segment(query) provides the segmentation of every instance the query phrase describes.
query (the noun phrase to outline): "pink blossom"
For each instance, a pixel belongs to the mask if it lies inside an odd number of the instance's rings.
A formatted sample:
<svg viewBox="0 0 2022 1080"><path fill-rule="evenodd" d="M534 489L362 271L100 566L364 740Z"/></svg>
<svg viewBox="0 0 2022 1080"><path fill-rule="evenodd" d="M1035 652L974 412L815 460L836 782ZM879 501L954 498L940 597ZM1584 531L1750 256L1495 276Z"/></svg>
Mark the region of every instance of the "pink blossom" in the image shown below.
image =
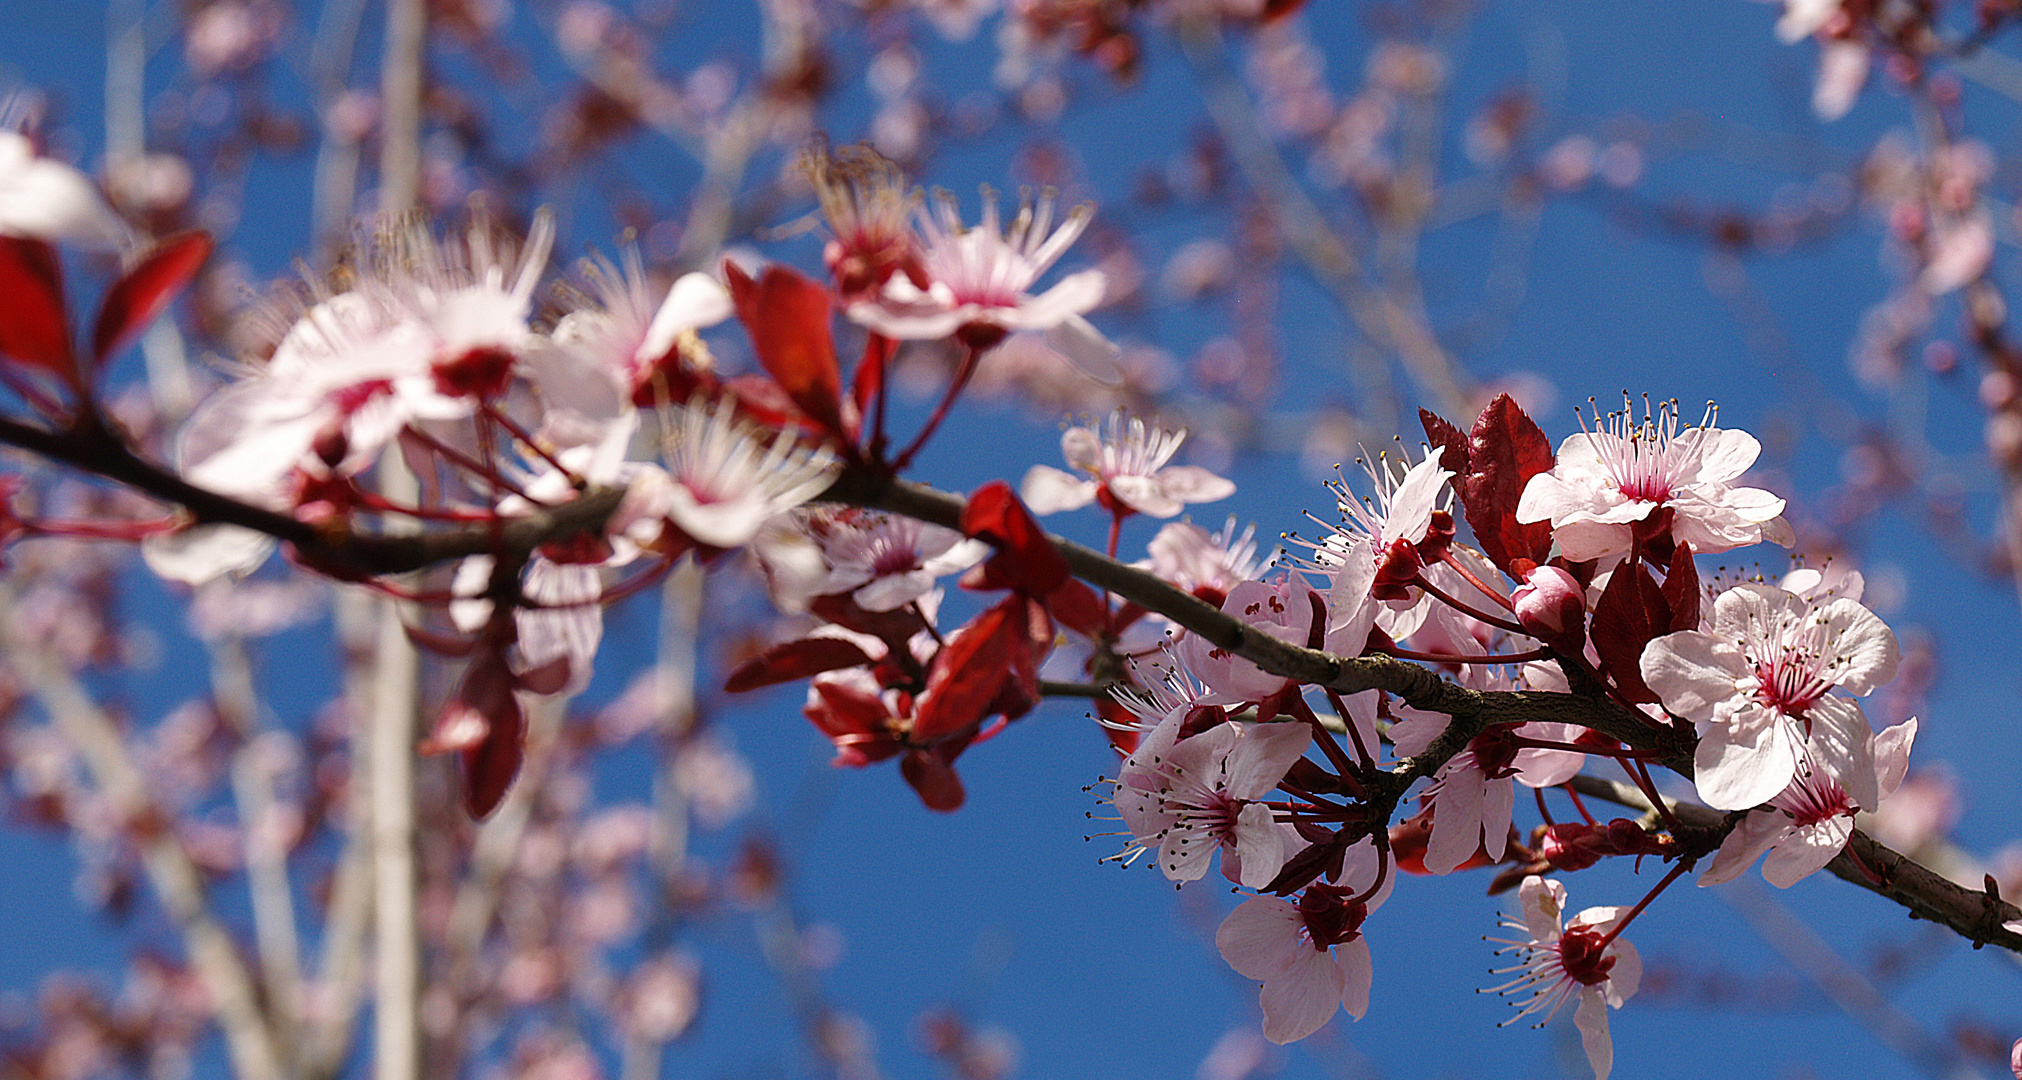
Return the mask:
<svg viewBox="0 0 2022 1080"><path fill-rule="evenodd" d="M1079 508L1104 496L1105 505L1117 512L1138 512L1165 519L1179 514L1186 504L1217 501L1235 493L1235 484L1198 466L1167 466L1188 435L1185 429L1169 430L1117 410L1110 415L1105 434L1099 436L1091 427L1070 427L1062 436L1062 452L1068 463L1090 476L1086 480L1042 464L1029 470L1021 486L1021 496L1034 513L1045 514Z"/></svg>
<svg viewBox="0 0 2022 1080"><path fill-rule="evenodd" d="M1530 478L1515 513L1518 522L1550 521L1558 550L1570 561L1585 561L1628 552L1638 525L1647 522L1700 554L1716 553L1765 540L1788 545L1792 535L1781 517L1785 502L1763 489L1729 486L1753 464L1761 445L1747 432L1711 427L1712 409L1701 424L1680 430L1676 402L1664 402L1652 416L1646 406L1644 418L1636 422L1627 404L1595 429L1568 437L1561 446L1553 469ZM1667 527L1658 516L1662 510L1671 514Z"/></svg>
<svg viewBox="0 0 2022 1080"><path fill-rule="evenodd" d="M964 538L959 532L901 516L872 511L824 508L807 515L803 522L825 558L828 569L824 580L816 589L817 596L850 591L857 605L870 612L890 611L922 597L934 589L937 578L969 568L990 553L987 543Z"/></svg>
<svg viewBox="0 0 2022 1080"><path fill-rule="evenodd" d="M1702 733L1695 755L1695 782L1702 799L1717 809L1744 810L1772 799L1792 783L1807 736L1816 754L1847 780L1856 805L1877 806L1869 725L1856 702L1829 694L1836 687L1864 696L1893 677L1899 656L1896 640L1885 624L1857 602L1842 596L1818 602L1769 586L1746 584L1728 590L1715 599L1710 631L1681 631L1651 641L1641 656L1641 674L1669 712L1699 724Z"/></svg>
<svg viewBox="0 0 2022 1080"><path fill-rule="evenodd" d="M1052 227L1054 207L1051 193L1023 206L1007 231L1001 227L995 194L985 189L983 221L975 227L963 226L953 196L938 192L931 210L919 209L919 262L928 283L920 286L907 274L891 274L878 297L849 304L848 317L886 336L903 340L933 340L966 333L980 349L996 344L1007 332L1050 331L1049 341L1064 354L1089 366L1106 366L1116 355L1113 347L1082 316L1101 302L1107 284L1101 270L1087 270L1070 275L1038 296L1028 291L1085 229L1092 212L1085 205L1072 211L1056 230Z"/></svg>
<svg viewBox="0 0 2022 1080"><path fill-rule="evenodd" d="M1263 568L1258 559L1254 524L1238 532L1235 519L1231 516L1220 531L1211 534L1204 528L1189 522L1173 522L1162 527L1146 545L1150 558L1135 564L1173 585L1196 594L1223 597L1240 582L1256 578Z"/></svg>
<svg viewBox="0 0 2022 1080"><path fill-rule="evenodd" d="M1325 617L1325 599L1297 574L1287 574L1274 584L1247 581L1233 588L1220 610L1277 639L1301 646L1310 644L1315 621ZM1285 677L1266 672L1247 659L1216 647L1199 636L1190 634L1181 639L1177 651L1192 672L1214 691L1204 700L1218 704L1256 703L1293 685Z"/></svg>
<svg viewBox="0 0 2022 1080"><path fill-rule="evenodd" d="M544 405L543 432L564 445L584 439L569 437L569 425L586 423L594 426L629 410L637 401L658 402L671 391L653 384L669 354L700 352L694 331L724 321L733 311L728 291L713 278L701 273L684 274L657 301L635 250L628 250L621 266L602 258L584 263L580 272L595 295L557 322L547 347L535 352L529 372Z"/></svg>
<svg viewBox="0 0 2022 1080"><path fill-rule="evenodd" d="M1782 889L1824 867L1844 848L1854 828L1854 814L1869 808L1850 795L1832 756L1815 756L1807 745L1801 765L1789 786L1763 807L1751 811L1726 837L1711 866L1699 877L1700 886L1732 881L1764 854L1763 877ZM1875 735L1870 756L1878 796L1884 800L1901 785L1918 724L1914 718Z"/></svg>
<svg viewBox="0 0 2022 1080"><path fill-rule="evenodd" d="M1387 628L1393 637L1407 637L1424 615L1417 607L1425 594L1407 595L1405 585L1416 576L1425 561L1416 547L1426 540L1446 482L1453 474L1440 466L1436 455L1429 454L1415 466L1381 456L1373 463L1363 462L1376 490L1373 498L1357 498L1341 480L1331 484L1343 521L1317 548L1312 565L1332 573L1331 617L1325 631L1328 650L1359 657L1382 608L1418 613Z"/></svg>
<svg viewBox="0 0 2022 1080"><path fill-rule="evenodd" d="M1493 860L1503 857L1512 821L1515 781L1539 789L1563 783L1581 770L1585 755L1575 751L1519 745L1518 738L1570 744L1579 731L1570 724L1534 722L1521 725L1489 727L1442 766L1420 799L1435 810L1423 865L1433 874L1449 874L1483 848ZM1449 716L1397 706L1398 719L1389 733L1399 759L1422 755L1451 722ZM1507 676L1487 677L1479 666L1470 665L1462 671L1461 684L1485 690L1510 688Z"/></svg>
<svg viewBox="0 0 2022 1080"><path fill-rule="evenodd" d="M749 542L768 519L820 495L832 481L840 465L828 450L805 444L791 432L764 432L737 417L735 403L726 398L711 405L700 401L666 410L664 419L670 431L664 451L666 469L644 469L633 478L610 527L615 531L629 528L650 530L653 522L668 521L693 541L713 548L734 548Z"/></svg>
<svg viewBox="0 0 2022 1080"><path fill-rule="evenodd" d="M1371 956L1359 929L1369 912L1369 904L1354 900L1354 890L1317 883L1306 889L1296 904L1274 896L1252 897L1237 907L1218 928L1215 942L1222 956L1241 976L1263 982L1260 1000L1265 1038L1281 1045L1302 1039L1316 1032L1341 1008L1357 1019L1366 1014L1373 975Z"/></svg>
<svg viewBox="0 0 2022 1080"><path fill-rule="evenodd" d="M79 170L57 161L38 156L30 139L17 131L0 130L0 235L112 245L121 242L127 235L126 227L102 199L95 184Z"/></svg>
<svg viewBox="0 0 2022 1080"><path fill-rule="evenodd" d="M1170 880L1189 881L1204 877L1212 853L1223 851L1224 873L1247 888L1267 886L1297 848L1298 835L1275 821L1273 811L1259 800L1271 793L1311 742L1306 725L1296 722L1243 725L1222 720L1193 735L1185 731L1197 709L1184 701L1168 711L1122 764L1114 800L1134 838L1126 851L1156 848L1159 867Z"/></svg>
<svg viewBox="0 0 2022 1080"><path fill-rule="evenodd" d="M1608 1030L1607 1008L1620 1008L1639 986L1641 970L1640 957L1627 939L1609 936L1627 911L1618 907L1595 907L1584 910L1562 926L1566 892L1561 882L1536 876L1526 877L1519 890L1525 917L1520 921L1505 919L1501 925L1528 935L1528 940L1488 939L1503 945L1495 955L1515 954L1519 961L1513 966L1494 970L1494 974L1517 974L1516 978L1494 990L1511 998L1518 1011L1505 1024L1542 1012L1539 1026L1549 1021L1569 998L1579 997L1574 1020L1597 1080L1606 1080L1612 1068L1612 1045Z"/></svg>

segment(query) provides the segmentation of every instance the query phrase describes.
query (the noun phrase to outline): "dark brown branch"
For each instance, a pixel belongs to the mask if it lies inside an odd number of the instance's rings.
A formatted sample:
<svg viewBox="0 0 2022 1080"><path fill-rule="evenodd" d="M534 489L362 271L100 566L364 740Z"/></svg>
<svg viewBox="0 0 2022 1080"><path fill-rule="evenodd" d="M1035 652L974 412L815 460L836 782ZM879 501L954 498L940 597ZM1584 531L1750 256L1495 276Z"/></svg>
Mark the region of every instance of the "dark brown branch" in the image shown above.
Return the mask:
<svg viewBox="0 0 2022 1080"><path fill-rule="evenodd" d="M195 486L132 451L118 434L86 424L67 431L53 431L0 417L0 441L123 484L184 509L196 523L235 525L265 534L292 546L302 562L339 577L365 577L404 573L479 554L525 555L544 543L599 529L623 500L622 489L596 489L564 505L513 518L497 529L484 524L405 535L355 533L341 526L319 526Z"/></svg>
<svg viewBox="0 0 2022 1080"><path fill-rule="evenodd" d="M1888 898L1907 909L1911 917L1943 924L1974 944L1974 948L1991 943L2022 955L2022 935L2003 928L2002 924L2022 918L2022 909L1983 892L1965 888L1877 842L1863 831L1855 830L1847 847L1826 866L1835 876ZM1578 792L1646 812L1652 809L1648 799L1633 786L1582 774L1571 781ZM1696 804L1670 803L1673 814L1687 826L1720 828L1725 814Z"/></svg>
<svg viewBox="0 0 2022 1080"><path fill-rule="evenodd" d="M1616 739L1633 748L1658 750L1657 764L1690 777L1692 751L1675 736L1652 725L1645 717L1604 698L1531 691L1474 691L1443 680L1424 667L1385 657L1344 658L1295 646L1258 632L1172 585L1069 540L1056 537L1052 541L1077 577L1168 617L1191 632L1274 673L1348 694L1376 688L1390 692L1415 708L1450 715L1454 720L1425 752L1394 767L1368 796L1373 808L1388 811L1417 779L1430 775L1490 725L1545 721L1577 724ZM1978 945L1992 943L2022 954L2022 936L2001 926L2022 916L2016 906L1957 885L1856 831L1849 845L1828 867L1835 875L1899 903L1915 917L1942 923ZM893 512L959 530L965 502L962 497L898 480L880 481L853 471L845 473L822 498ZM1583 775L1574 779L1576 789L1628 806L1652 809L1634 788ZM1725 815L1704 806L1672 805L1673 814L1687 826L1719 826Z"/></svg>

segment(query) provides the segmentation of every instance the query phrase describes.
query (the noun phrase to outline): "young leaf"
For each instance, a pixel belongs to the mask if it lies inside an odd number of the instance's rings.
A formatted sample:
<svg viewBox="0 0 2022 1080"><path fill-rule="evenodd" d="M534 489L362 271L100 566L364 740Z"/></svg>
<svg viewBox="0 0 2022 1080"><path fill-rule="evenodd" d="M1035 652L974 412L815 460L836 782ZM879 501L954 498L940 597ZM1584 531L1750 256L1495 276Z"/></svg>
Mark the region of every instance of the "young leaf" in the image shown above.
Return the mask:
<svg viewBox="0 0 2022 1080"><path fill-rule="evenodd" d="M1465 478L1469 473L1469 452L1467 436L1451 423L1426 409L1421 408L1418 414L1430 444L1440 450L1440 465L1458 477Z"/></svg>
<svg viewBox="0 0 2022 1080"><path fill-rule="evenodd" d="M93 334L93 368L103 365L151 322L193 279L213 250L212 238L202 231L182 233L160 241L150 253L112 285L101 304Z"/></svg>
<svg viewBox="0 0 2022 1080"><path fill-rule="evenodd" d="M935 659L934 668L919 704L911 734L915 743L930 744L981 725L1011 677L1015 640L1026 632L1023 598L1014 594L981 614L957 634Z"/></svg>
<svg viewBox="0 0 2022 1080"><path fill-rule="evenodd" d="M1071 576L1067 564L1043 529L1004 481L993 481L973 491L962 517L962 530L967 537L986 540L1000 550L986 563L981 579L999 587L1010 586L1040 598L1050 596Z"/></svg>
<svg viewBox="0 0 2022 1080"><path fill-rule="evenodd" d="M1661 590L1669 616L1665 629L1669 632L1698 629L1702 596L1699 578L1689 543L1678 543Z"/></svg>
<svg viewBox="0 0 2022 1080"><path fill-rule="evenodd" d="M849 437L842 418L839 366L834 351L830 325L831 298L825 289L790 268L776 264L767 267L760 278L754 280L733 262L724 263L735 308L750 335L759 361L800 411L826 433L842 441Z"/></svg>
<svg viewBox="0 0 2022 1080"><path fill-rule="evenodd" d="M858 666L867 666L875 662L856 644L843 638L811 637L777 645L739 665L726 679L725 690L735 693L810 677L823 672Z"/></svg>
<svg viewBox="0 0 2022 1080"><path fill-rule="evenodd" d="M1515 560L1523 558L1542 563L1551 551L1550 522L1518 523L1513 516L1529 478L1551 469L1555 458L1548 438L1506 393L1493 399L1477 418L1469 439L1469 473L1457 488L1468 521L1482 550L1498 567L1509 573Z"/></svg>
<svg viewBox="0 0 2022 1080"><path fill-rule="evenodd" d="M1647 643L1665 631L1669 613L1664 596L1640 560L1619 564L1595 606L1589 635L1604 669L1624 696L1635 702L1654 702L1659 700L1642 679L1639 660Z"/></svg>
<svg viewBox="0 0 2022 1080"><path fill-rule="evenodd" d="M66 313L60 264L53 246L36 238L0 236L0 355L51 372L74 386L79 382Z"/></svg>

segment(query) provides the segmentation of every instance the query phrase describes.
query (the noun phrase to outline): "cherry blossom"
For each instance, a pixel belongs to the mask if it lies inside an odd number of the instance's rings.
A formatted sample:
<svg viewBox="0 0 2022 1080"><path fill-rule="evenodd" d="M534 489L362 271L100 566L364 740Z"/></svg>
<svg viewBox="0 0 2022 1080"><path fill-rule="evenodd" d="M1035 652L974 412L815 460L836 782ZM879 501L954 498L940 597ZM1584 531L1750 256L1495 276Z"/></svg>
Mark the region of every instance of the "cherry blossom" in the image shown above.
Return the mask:
<svg viewBox="0 0 2022 1080"><path fill-rule="evenodd" d="M628 250L620 266L603 259L587 261L580 272L594 294L558 321L549 337L549 347L536 351L529 365L545 406L542 432L565 442L572 441L572 424L586 424L592 428L636 405L659 405L672 394L685 399L687 390L666 384L665 366L670 358L707 357L693 331L723 322L734 310L724 285L703 273L688 273L675 280L657 303L636 250Z"/></svg>
<svg viewBox="0 0 2022 1080"><path fill-rule="evenodd" d="M1301 646L1311 644L1315 621L1324 618L1325 599L1296 573L1288 573L1274 583L1244 582L1231 590L1220 610L1275 638ZM1222 649L1191 633L1181 639L1176 649L1187 665L1213 692L1203 700L1218 704L1256 703L1294 686L1286 677L1265 672L1251 661Z"/></svg>
<svg viewBox="0 0 2022 1080"><path fill-rule="evenodd" d="M1652 640L1641 655L1641 674L1667 710L1702 727L1695 755L1695 782L1702 799L1717 809L1745 810L1774 798L1792 782L1806 741L1848 784L1855 804L1866 807L1878 804L1869 725L1856 702L1829 693L1837 687L1863 696L1892 678L1900 657L1894 635L1883 622L1856 601L1842 596L1818 602L1770 586L1746 584L1725 591L1715 599L1710 631L1681 631Z"/></svg>
<svg viewBox="0 0 2022 1080"><path fill-rule="evenodd" d="M1173 881L1191 881L1204 877L1212 853L1222 850L1225 875L1245 886L1260 889L1273 879L1296 848L1297 834L1275 822L1273 811L1259 800L1270 793L1309 746L1311 736L1304 724L1295 722L1243 725L1223 720L1193 734L1185 730L1197 710L1184 701L1175 707L1140 742L1121 767L1114 800L1133 836L1125 860L1136 850L1156 848L1159 868Z"/></svg>
<svg viewBox="0 0 2022 1080"><path fill-rule="evenodd" d="M1236 908L1223 922L1215 935L1218 952L1240 975L1263 983L1260 999L1265 1037L1279 1045L1300 1040L1319 1030L1341 1008L1358 1020L1366 1013L1373 976L1372 956L1359 930L1368 916L1387 899L1390 880L1375 888L1382 870L1374 846L1366 841L1347 849L1340 878L1334 885L1317 882L1307 887L1295 902L1272 896L1251 897Z"/></svg>
<svg viewBox="0 0 2022 1080"><path fill-rule="evenodd" d="M1169 518L1179 514L1186 504L1217 501L1235 493L1235 484L1198 466L1171 466L1167 464L1187 438L1185 428L1170 430L1119 411L1111 413L1104 434L1083 426L1070 427L1062 435L1062 452L1068 463L1090 476L1085 480L1049 466L1032 466L1021 485L1021 496L1033 513L1044 514L1079 508L1099 499L1115 513L1140 512L1152 517Z"/></svg>
<svg viewBox="0 0 2022 1080"><path fill-rule="evenodd" d="M0 235L111 245L121 242L128 235L125 226L104 202L92 181L77 169L57 161L37 155L31 139L17 131L0 129Z"/></svg>
<svg viewBox="0 0 2022 1080"><path fill-rule="evenodd" d="M1147 544L1148 558L1135 565L1189 592L1225 595L1238 583L1256 578L1264 568L1258 557L1254 523L1238 532L1236 518L1230 517L1222 529L1211 534L1203 527L1188 521L1170 523L1162 527Z"/></svg>
<svg viewBox="0 0 2022 1080"><path fill-rule="evenodd" d="M1420 797L1422 804L1435 810L1423 865L1433 874L1449 874L1483 849L1493 861L1502 859L1510 831L1516 781L1533 788L1553 787L1570 779L1581 769L1585 755L1575 751L1521 745L1522 738L1570 744L1580 732L1570 724L1535 722L1520 725L1489 727L1435 772L1433 783ZM1449 716L1399 706L1389 734L1400 759L1424 753L1452 721ZM1510 690L1513 681L1499 673L1491 675L1478 665L1467 665L1459 677L1460 684L1482 690Z"/></svg>
<svg viewBox="0 0 2022 1080"><path fill-rule="evenodd" d="M918 286L908 274L891 274L877 297L848 304L849 318L889 337L904 340L932 340L962 333L977 349L992 347L1013 331L1049 331L1049 343L1068 357L1091 367L1107 366L1116 350L1082 317L1102 301L1107 281L1100 269L1073 273L1036 297L1028 291L1085 229L1092 213L1086 204L1070 212L1056 230L1053 226L1054 203L1050 191L1035 203L1025 202L1007 230L1001 227L995 194L985 188L982 223L974 227L963 226L953 196L937 192L931 210L923 207L915 215L919 230L919 261L928 283Z"/></svg>
<svg viewBox="0 0 2022 1080"><path fill-rule="evenodd" d="M1666 402L1637 422L1627 404L1592 430L1569 436L1560 446L1554 468L1531 478L1519 502L1515 518L1524 523L1550 520L1558 549L1569 561L1585 561L1628 552L1636 539L1665 535L1701 554L1717 553L1765 540L1788 545L1793 537L1781 517L1785 501L1762 489L1730 486L1758 457L1761 445L1748 432L1711 427L1712 409L1700 425L1680 429L1676 402Z"/></svg>
<svg viewBox="0 0 2022 1080"><path fill-rule="evenodd" d="M1517 964L1493 972L1518 976L1494 991L1512 997L1519 1011L1504 1024L1543 1012L1538 1026L1548 1023L1569 998L1579 997L1574 1020L1597 1080L1606 1080L1612 1068L1612 1045L1608 1031L1607 1008L1619 1008L1637 991L1642 968L1635 948L1625 939L1611 934L1627 912L1619 907L1588 907L1562 926L1566 892L1562 882L1531 875L1518 888L1525 915L1521 921L1505 919L1501 925L1528 935L1528 940L1488 939L1504 946L1495 955L1516 955Z"/></svg>
<svg viewBox="0 0 2022 1080"><path fill-rule="evenodd" d="M898 166L866 145L843 146L832 155L819 145L802 155L800 165L813 187L833 238L824 247L823 258L844 299L873 301L893 274L903 274L916 288L927 282L917 240L908 224L921 202L917 189L910 189Z"/></svg>
<svg viewBox="0 0 2022 1080"><path fill-rule="evenodd" d="M1789 786L1766 805L1750 812L1726 837L1710 867L1699 877L1700 886L1732 881L1763 855L1763 878L1782 889L1824 867L1844 848L1854 828L1854 814L1871 808L1854 800L1837 771L1843 766L1829 754L1816 756L1808 745L1798 771ZM1878 799L1886 799L1902 784L1918 722L1913 718L1874 735L1871 758Z"/></svg>
<svg viewBox="0 0 2022 1080"><path fill-rule="evenodd" d="M802 522L825 558L829 569L816 594L850 592L856 603L866 611L885 612L914 601L932 591L937 578L969 568L990 553L988 544L965 538L958 532L909 518L872 511L826 508L809 513Z"/></svg>
<svg viewBox="0 0 2022 1080"><path fill-rule="evenodd" d="M1413 595L1404 589L1426 562L1417 546L1427 541L1446 481L1453 475L1430 453L1414 466L1382 456L1363 464L1374 486L1374 498L1357 498L1342 481L1331 483L1343 521L1317 547L1312 565L1332 574L1331 614L1326 633L1327 648L1342 655L1359 656L1383 608L1413 613L1424 594ZM1409 636L1423 616L1421 612L1387 628L1394 638Z"/></svg>
<svg viewBox="0 0 2022 1080"><path fill-rule="evenodd" d="M619 530L628 522L670 521L685 536L710 548L729 549L748 543L770 518L814 498L830 485L840 465L827 449L807 445L791 432L763 432L738 418L735 403L725 397L712 404L700 401L665 411L668 436L663 450L666 469L645 469L634 478L611 526Z"/></svg>

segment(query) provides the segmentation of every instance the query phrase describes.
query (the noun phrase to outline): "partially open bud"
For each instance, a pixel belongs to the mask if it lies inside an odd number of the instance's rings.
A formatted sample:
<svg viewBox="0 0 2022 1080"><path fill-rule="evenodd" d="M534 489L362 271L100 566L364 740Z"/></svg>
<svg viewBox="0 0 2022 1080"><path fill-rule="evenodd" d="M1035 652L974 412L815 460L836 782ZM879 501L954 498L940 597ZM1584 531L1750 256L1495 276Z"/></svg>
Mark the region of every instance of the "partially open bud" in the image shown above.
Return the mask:
<svg viewBox="0 0 2022 1080"><path fill-rule="evenodd" d="M1568 572L1558 567L1546 565L1533 568L1526 577L1525 584L1516 589L1511 597L1518 622L1535 637L1565 651L1578 652L1584 635L1585 593L1578 581Z"/></svg>

